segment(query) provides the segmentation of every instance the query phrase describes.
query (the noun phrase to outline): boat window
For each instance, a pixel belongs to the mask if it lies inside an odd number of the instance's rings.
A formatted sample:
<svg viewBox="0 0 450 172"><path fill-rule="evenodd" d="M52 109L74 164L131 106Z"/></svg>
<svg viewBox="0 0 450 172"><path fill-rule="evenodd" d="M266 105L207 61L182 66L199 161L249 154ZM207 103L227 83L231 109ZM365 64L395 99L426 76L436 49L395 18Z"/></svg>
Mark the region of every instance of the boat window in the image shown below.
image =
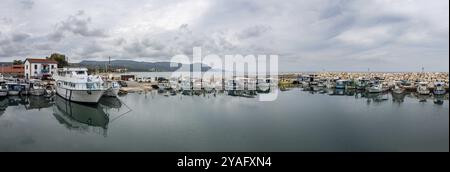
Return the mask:
<svg viewBox="0 0 450 172"><path fill-rule="evenodd" d="M82 75L85 74L85 71L76 71L77 76L78 75Z"/></svg>

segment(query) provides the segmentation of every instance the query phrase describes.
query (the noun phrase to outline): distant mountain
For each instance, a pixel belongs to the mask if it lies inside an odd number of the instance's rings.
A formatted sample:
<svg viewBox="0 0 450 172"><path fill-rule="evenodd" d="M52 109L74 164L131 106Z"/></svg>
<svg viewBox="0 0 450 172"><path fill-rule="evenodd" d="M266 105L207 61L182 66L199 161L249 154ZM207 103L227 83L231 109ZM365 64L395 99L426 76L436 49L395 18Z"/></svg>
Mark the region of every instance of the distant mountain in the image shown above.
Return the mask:
<svg viewBox="0 0 450 172"><path fill-rule="evenodd" d="M129 60L115 60L110 62L111 68L126 68L131 72L146 72L150 71L155 72L172 72L177 70L181 68L183 64L179 63L178 62L178 67L174 68L170 67L171 62L157 62L153 63L149 62L141 62ZM95 68L104 69L108 66L109 62L107 61L89 61L85 60L87 61L82 61L77 65L84 67L91 68L91 69ZM207 71L212 68L206 65L202 65L202 71ZM185 70L183 68L183 71L188 71L187 69ZM191 70L193 66L191 63Z"/></svg>

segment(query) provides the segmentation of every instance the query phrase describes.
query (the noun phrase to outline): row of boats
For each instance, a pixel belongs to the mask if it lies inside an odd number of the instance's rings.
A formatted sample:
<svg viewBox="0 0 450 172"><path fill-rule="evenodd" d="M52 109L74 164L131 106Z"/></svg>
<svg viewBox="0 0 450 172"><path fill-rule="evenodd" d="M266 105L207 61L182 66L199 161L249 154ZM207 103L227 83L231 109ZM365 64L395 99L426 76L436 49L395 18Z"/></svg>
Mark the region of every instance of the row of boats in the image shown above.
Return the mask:
<svg viewBox="0 0 450 172"><path fill-rule="evenodd" d="M387 82L379 78L369 79L360 78L356 79L344 79L334 78L320 79L308 76L304 77L299 77L299 79L295 82L304 86L314 86L318 89L323 88L334 89L357 90L363 90L370 93L379 93L389 91L391 91L396 94L402 94L408 91L412 92L416 92L422 95L427 95L431 94L440 95L446 94L447 91L445 82L436 81L431 87L429 82L422 82L418 81L413 83L406 81L391 81Z"/></svg>
<svg viewBox="0 0 450 172"><path fill-rule="evenodd" d="M14 96L21 95L44 96L51 96L56 94L67 100L82 103L98 103L102 96L110 96L114 97L117 96L120 89L119 83L115 81L109 81L99 76L88 75L88 68L60 68L53 77L54 81L48 81L44 82L40 80L23 80L12 78L0 78L0 96Z"/></svg>

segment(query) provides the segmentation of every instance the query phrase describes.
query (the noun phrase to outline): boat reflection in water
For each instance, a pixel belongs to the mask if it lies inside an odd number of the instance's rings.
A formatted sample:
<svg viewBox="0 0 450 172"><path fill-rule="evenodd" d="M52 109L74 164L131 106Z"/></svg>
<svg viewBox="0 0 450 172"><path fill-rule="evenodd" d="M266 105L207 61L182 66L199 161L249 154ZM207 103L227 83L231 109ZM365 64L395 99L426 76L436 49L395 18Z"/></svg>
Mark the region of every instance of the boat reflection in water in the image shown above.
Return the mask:
<svg viewBox="0 0 450 172"><path fill-rule="evenodd" d="M38 110L52 107L53 105L53 99L48 98L41 96L28 96L30 97L21 98L25 100L25 104L24 105L27 110L38 109Z"/></svg>
<svg viewBox="0 0 450 172"><path fill-rule="evenodd" d="M59 96L55 96L55 104L53 107L53 114L59 122L69 129L74 130L85 133L96 133L107 137L107 132L109 121L109 115L105 111L105 107L100 105L89 105L81 104L69 101Z"/></svg>
<svg viewBox="0 0 450 172"><path fill-rule="evenodd" d="M404 102L405 98L407 95L406 93L399 94L397 93L392 92L391 94L393 99L393 102L398 103L399 103L399 104Z"/></svg>
<svg viewBox="0 0 450 172"><path fill-rule="evenodd" d="M4 114L8 106L9 102L7 98L3 97L1 97L0 100L0 117Z"/></svg>
<svg viewBox="0 0 450 172"><path fill-rule="evenodd" d="M447 95L435 95L434 100L434 104L439 105L443 105L445 100L449 99L445 97Z"/></svg>
<svg viewBox="0 0 450 172"><path fill-rule="evenodd" d="M114 97L103 97L99 100L99 104L106 109L120 109L122 107L122 103L118 98Z"/></svg>

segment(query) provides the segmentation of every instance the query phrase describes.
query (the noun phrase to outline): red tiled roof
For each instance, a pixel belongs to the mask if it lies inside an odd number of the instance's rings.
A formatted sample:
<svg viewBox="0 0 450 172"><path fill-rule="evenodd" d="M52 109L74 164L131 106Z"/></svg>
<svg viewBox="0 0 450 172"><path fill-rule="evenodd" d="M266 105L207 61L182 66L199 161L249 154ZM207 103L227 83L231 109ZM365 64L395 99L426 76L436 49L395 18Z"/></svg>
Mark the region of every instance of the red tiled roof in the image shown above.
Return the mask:
<svg viewBox="0 0 450 172"><path fill-rule="evenodd" d="M29 61L31 63L46 63L57 64L57 62L53 60L47 59L40 59L32 58L28 58L24 61Z"/></svg>

